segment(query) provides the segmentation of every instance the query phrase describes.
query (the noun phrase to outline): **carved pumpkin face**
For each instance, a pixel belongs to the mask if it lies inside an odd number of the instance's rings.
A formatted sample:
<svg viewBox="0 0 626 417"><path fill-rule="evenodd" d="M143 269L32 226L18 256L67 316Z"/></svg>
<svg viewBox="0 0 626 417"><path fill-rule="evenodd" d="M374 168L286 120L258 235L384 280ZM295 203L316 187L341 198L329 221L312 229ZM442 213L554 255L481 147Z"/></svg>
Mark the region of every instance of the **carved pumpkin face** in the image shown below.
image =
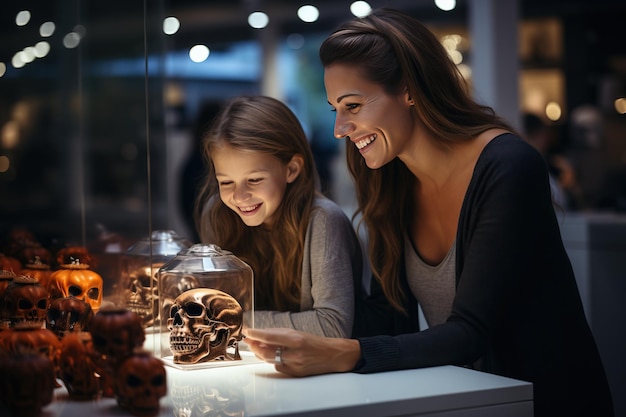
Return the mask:
<svg viewBox="0 0 626 417"><path fill-rule="evenodd" d="M135 352L121 363L116 376L115 387L115 392L119 405L133 414L137 416L150 416L158 414L160 399L165 396L167 391L166 372L163 363L148 352L142 350Z"/></svg>
<svg viewBox="0 0 626 417"><path fill-rule="evenodd" d="M16 355L22 352L34 352L50 360L53 364L57 363L60 352L60 342L54 333L47 329L41 328L34 324L25 323L9 329L0 332L0 349L11 355Z"/></svg>
<svg viewBox="0 0 626 417"><path fill-rule="evenodd" d="M0 390L3 396L3 402L9 410L10 415L30 417L35 417L40 415L43 407L51 403L53 398L54 390L56 384L54 367L50 360L34 353L23 352L0 358Z"/></svg>
<svg viewBox="0 0 626 417"><path fill-rule="evenodd" d="M87 332L75 332L66 335L61 342L61 352L59 362L59 375L65 386L68 391L70 398L82 400L94 398L98 396L100 389L100 384L97 375L100 371L93 359L94 355L93 347L91 341L91 335Z"/></svg>
<svg viewBox="0 0 626 417"><path fill-rule="evenodd" d="M145 340L145 331L143 327L141 318L135 313L129 310L118 308L107 308L96 313L93 318L91 323L90 330L95 350L110 362L117 363L132 354L133 349L137 348L142 346Z"/></svg>
<svg viewBox="0 0 626 417"><path fill-rule="evenodd" d="M9 321L13 327L18 322L32 322L37 323L41 326L45 323L48 304L48 293L46 289L40 285L35 278L27 276L16 276L4 291L3 300L2 318Z"/></svg>
<svg viewBox="0 0 626 417"><path fill-rule="evenodd" d="M51 274L48 286L49 295L52 300L59 298L72 296L85 301L90 304L91 308L95 313L99 310L102 303L103 279L97 272L90 270L87 264L76 263L76 264L64 264L61 269L55 271Z"/></svg>
<svg viewBox="0 0 626 417"><path fill-rule="evenodd" d="M94 314L89 303L83 300L72 297L63 297L55 299L51 302L47 312L46 327L55 333L60 340L68 333L88 331Z"/></svg>

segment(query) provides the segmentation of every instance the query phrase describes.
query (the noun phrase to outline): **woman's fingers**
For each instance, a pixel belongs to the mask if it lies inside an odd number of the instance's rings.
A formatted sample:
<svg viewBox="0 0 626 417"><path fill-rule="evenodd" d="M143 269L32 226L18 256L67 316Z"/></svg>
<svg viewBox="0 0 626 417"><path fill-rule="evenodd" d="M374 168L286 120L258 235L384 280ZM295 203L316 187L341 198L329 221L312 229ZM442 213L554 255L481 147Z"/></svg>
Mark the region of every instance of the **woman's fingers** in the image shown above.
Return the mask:
<svg viewBox="0 0 626 417"><path fill-rule="evenodd" d="M255 329L251 328L246 330L246 343L250 340L271 345L280 346L287 346L293 338L293 334L290 338L290 334L296 333L296 331L291 329L276 328L268 329Z"/></svg>
<svg viewBox="0 0 626 417"><path fill-rule="evenodd" d="M245 342L250 346L251 351L264 361L275 365L276 370L294 376L312 375L333 372L343 372L352 370L360 358L360 348L358 340L346 339L334 339L322 337L290 329L247 329Z"/></svg>

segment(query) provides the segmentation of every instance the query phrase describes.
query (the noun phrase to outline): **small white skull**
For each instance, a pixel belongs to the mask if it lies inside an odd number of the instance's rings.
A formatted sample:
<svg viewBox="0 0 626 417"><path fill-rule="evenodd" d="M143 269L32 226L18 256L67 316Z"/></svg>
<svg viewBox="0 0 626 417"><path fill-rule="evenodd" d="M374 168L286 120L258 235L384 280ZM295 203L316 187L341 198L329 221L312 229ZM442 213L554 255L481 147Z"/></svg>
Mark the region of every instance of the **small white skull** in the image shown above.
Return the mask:
<svg viewBox="0 0 626 417"><path fill-rule="evenodd" d="M239 303L233 297L226 293L218 290L206 288L196 288L184 292L175 299L170 311L170 316L168 320L168 327L170 331L170 345L175 363L192 363L205 362L213 360L241 360L238 350L238 342L242 339L243 311ZM234 349L234 353L227 352L228 347Z"/></svg>

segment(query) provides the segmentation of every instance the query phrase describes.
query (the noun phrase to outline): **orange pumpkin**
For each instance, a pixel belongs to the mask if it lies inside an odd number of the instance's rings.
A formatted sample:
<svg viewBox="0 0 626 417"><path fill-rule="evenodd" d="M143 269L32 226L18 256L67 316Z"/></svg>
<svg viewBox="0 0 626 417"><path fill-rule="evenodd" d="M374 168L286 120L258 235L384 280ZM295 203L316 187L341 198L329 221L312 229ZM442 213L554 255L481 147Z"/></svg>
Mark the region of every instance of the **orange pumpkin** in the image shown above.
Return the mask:
<svg viewBox="0 0 626 417"><path fill-rule="evenodd" d="M97 262L95 258L85 247L81 246L70 246L59 250L57 253L56 261L58 265L62 265L71 264L76 260L80 260L80 262L89 265L90 268L97 268Z"/></svg>
<svg viewBox="0 0 626 417"><path fill-rule="evenodd" d="M51 361L33 352L19 352L21 353L0 358L0 386L2 410L7 409L9 415L16 416L35 417L42 414L42 408L53 401L54 391L56 385L55 370Z"/></svg>
<svg viewBox="0 0 626 417"><path fill-rule="evenodd" d="M40 258L36 257L33 261L26 264L24 268L19 272L21 275L25 275L33 277L37 279L41 286L47 288L48 286L49 278L52 272L49 265L42 262Z"/></svg>
<svg viewBox="0 0 626 417"><path fill-rule="evenodd" d="M29 351L37 353L50 360L53 364L57 365L61 347L60 342L55 334L51 331L42 327L38 327L32 323L21 323L0 333L0 349L10 355L14 355Z"/></svg>
<svg viewBox="0 0 626 417"><path fill-rule="evenodd" d="M132 414L136 416L153 416L157 415L160 407L159 400L167 394L167 387L166 372L163 362L153 356L148 352L140 349L133 352L133 354L123 361L117 370L114 388L117 399L118 405Z"/></svg>
<svg viewBox="0 0 626 417"><path fill-rule="evenodd" d="M11 271L17 273L22 267L21 262L17 258L0 253L0 270Z"/></svg>
<svg viewBox="0 0 626 417"><path fill-rule="evenodd" d="M73 297L80 299L89 303L94 313L98 311L102 303L103 279L101 275L90 269L88 264L81 263L79 259L75 259L74 263L61 265L61 268L51 273L48 284L48 291L51 300L63 297Z"/></svg>
<svg viewBox="0 0 626 417"><path fill-rule="evenodd" d="M41 327L45 326L46 315L49 304L48 297L48 291L38 283L36 279L32 277L21 275L17 275L7 286L2 297L2 308L0 315L3 321L8 322L10 327L22 322L33 323Z"/></svg>
<svg viewBox="0 0 626 417"><path fill-rule="evenodd" d="M52 259L52 255L50 251L46 248L42 246L39 242L25 242L22 247L21 246L14 256L23 264L21 265L26 265L35 261L35 259L39 258L41 262L49 265Z"/></svg>
<svg viewBox="0 0 626 417"><path fill-rule="evenodd" d="M142 346L145 340L145 332L140 316L129 310L119 307L111 307L100 310L93 318L89 330L92 336L93 344L95 351L108 361L108 365L113 367L122 360L131 355L134 349Z"/></svg>
<svg viewBox="0 0 626 417"><path fill-rule="evenodd" d="M2 307L2 298L5 291L8 286L16 276L17 275L13 272L8 270L0 270L0 313L1 315Z"/></svg>
<svg viewBox="0 0 626 417"><path fill-rule="evenodd" d="M61 351L59 363L59 375L69 393L69 397L72 399L84 400L96 398L100 391L100 384L99 375L101 371L94 361L94 353L89 332L77 332L68 334L61 342Z"/></svg>

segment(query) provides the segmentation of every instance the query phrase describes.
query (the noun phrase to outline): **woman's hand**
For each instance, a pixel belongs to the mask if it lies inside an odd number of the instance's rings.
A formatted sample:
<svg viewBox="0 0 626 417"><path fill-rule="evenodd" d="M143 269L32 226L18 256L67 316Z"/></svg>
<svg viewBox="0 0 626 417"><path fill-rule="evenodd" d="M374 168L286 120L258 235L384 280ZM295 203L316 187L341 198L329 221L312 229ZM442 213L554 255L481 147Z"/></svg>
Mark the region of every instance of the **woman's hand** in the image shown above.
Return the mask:
<svg viewBox="0 0 626 417"><path fill-rule="evenodd" d="M303 376L352 371L361 357L359 341L351 339L331 338L317 336L307 333L290 329L250 329L245 330L246 335L245 342L256 356L268 363L275 363L275 370L294 376Z"/></svg>

